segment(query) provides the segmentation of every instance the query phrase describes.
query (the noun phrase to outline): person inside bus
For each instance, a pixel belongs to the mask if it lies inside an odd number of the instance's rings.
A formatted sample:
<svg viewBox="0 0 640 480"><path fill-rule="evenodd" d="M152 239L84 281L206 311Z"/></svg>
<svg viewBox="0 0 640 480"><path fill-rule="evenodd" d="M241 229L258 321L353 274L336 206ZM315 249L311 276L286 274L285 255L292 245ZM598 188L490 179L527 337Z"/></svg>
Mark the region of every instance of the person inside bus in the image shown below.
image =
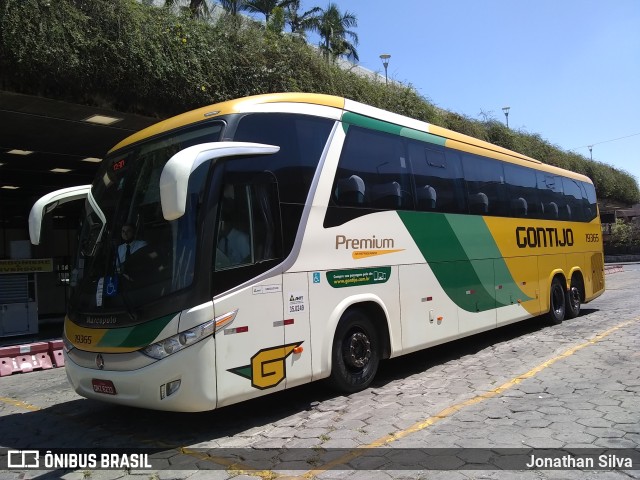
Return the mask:
<svg viewBox="0 0 640 480"><path fill-rule="evenodd" d="M135 226L130 223L126 223L122 226L121 235L123 240L122 244L118 246L117 257L117 261L118 271L122 273L125 271L126 264L129 259L129 257L139 250L147 245L146 241L134 239L135 235Z"/></svg>
<svg viewBox="0 0 640 480"><path fill-rule="evenodd" d="M250 242L247 229L243 227L244 223L243 220L247 213L243 213L237 204L234 193L234 187L230 185L225 188L224 196L222 201L220 231L218 245L218 249L228 260L228 262L224 262L218 259L217 266L224 266L246 264L250 256Z"/></svg>

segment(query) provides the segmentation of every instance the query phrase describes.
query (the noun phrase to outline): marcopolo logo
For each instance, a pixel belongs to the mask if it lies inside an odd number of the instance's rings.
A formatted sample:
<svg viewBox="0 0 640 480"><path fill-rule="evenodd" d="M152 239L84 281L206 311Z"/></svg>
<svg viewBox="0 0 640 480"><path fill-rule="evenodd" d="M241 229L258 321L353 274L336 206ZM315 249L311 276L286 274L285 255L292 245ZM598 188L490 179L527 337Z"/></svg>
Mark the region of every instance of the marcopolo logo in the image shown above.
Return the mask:
<svg viewBox="0 0 640 480"><path fill-rule="evenodd" d="M344 235L336 235L335 240L335 250L343 249L352 251L352 258L356 260L375 256L403 251L405 249L395 249L395 240L392 238L378 238L374 235L369 238L351 238Z"/></svg>
<svg viewBox="0 0 640 480"><path fill-rule="evenodd" d="M556 228L529 227L519 226L515 230L517 244L519 248L563 247L566 246L572 246L574 243L574 237L572 229L568 228L564 228L560 230Z"/></svg>

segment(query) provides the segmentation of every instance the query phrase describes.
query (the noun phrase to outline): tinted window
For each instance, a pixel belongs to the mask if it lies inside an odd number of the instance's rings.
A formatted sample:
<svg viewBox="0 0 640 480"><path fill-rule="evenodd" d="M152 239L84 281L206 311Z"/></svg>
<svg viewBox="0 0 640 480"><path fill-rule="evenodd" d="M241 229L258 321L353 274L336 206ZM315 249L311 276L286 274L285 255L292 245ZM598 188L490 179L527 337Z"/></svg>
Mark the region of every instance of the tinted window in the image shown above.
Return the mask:
<svg viewBox="0 0 640 480"><path fill-rule="evenodd" d="M463 166L467 189L469 212L473 214L500 216L509 215L509 209L506 205L506 200L507 194L504 179L503 167L501 162L494 160L470 154L463 154Z"/></svg>
<svg viewBox="0 0 640 480"><path fill-rule="evenodd" d="M562 181L561 177L541 172L537 172L537 182L540 198L544 209L543 218L553 220L564 219L567 217L566 204L563 193Z"/></svg>
<svg viewBox="0 0 640 480"><path fill-rule="evenodd" d="M597 207L596 192L593 184L588 183L584 182L580 182L581 189L582 195L583 211L585 216L584 220L589 221L593 220L597 215L598 210Z"/></svg>
<svg viewBox="0 0 640 480"><path fill-rule="evenodd" d="M281 199L283 202L304 204L306 200L314 174L334 122L333 120L302 115L286 114L250 114L241 119L234 136L234 140L259 143L280 146L279 152L256 160L264 169L274 173L279 183ZM255 168L255 164L248 167Z"/></svg>
<svg viewBox="0 0 640 480"><path fill-rule="evenodd" d="M510 216L536 218L543 218L543 207L539 197L535 170L516 165L505 163L504 165L505 179L508 186Z"/></svg>
<svg viewBox="0 0 640 480"><path fill-rule="evenodd" d="M380 209L402 209L413 208L413 196L411 192L410 173L405 155L403 142L401 137L380 132L350 126L339 163L333 188L333 200L336 205Z"/></svg>
<svg viewBox="0 0 640 480"><path fill-rule="evenodd" d="M579 181L568 178L562 178L564 197L564 202L566 206L564 212L565 216L564 220L584 221L586 217L583 211L582 189Z"/></svg>
<svg viewBox="0 0 640 480"><path fill-rule="evenodd" d="M245 168L247 161L256 164L259 160L259 156L249 159L233 159L225 163L221 192L217 203L218 207L215 246L214 267L214 292L219 293L242 283L271 268L283 258L282 241L282 231L276 178L270 173L256 171L248 176ZM218 276L215 272L223 271Z"/></svg>
<svg viewBox="0 0 640 480"><path fill-rule="evenodd" d="M434 211L450 213L467 213L465 198L460 156L455 152L447 150L443 147L417 142L410 142L408 146L409 157L414 175L414 186L416 194L416 209L424 211Z"/></svg>

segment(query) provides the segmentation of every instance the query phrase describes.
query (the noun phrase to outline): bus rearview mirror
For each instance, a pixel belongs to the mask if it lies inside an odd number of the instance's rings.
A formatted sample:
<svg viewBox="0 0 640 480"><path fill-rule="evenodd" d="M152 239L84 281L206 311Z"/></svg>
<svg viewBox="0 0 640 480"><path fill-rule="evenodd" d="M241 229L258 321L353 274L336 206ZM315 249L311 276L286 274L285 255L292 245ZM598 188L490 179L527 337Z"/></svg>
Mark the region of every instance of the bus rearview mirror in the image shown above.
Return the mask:
<svg viewBox="0 0 640 480"><path fill-rule="evenodd" d="M242 142L212 142L192 146L184 149L172 156L164 167L160 177L160 192L161 204L164 218L169 221L180 218L185 213L189 179L191 174L201 165L206 162L214 162L218 159L227 157L242 156L269 155L279 151L281 147L270 145Z"/></svg>

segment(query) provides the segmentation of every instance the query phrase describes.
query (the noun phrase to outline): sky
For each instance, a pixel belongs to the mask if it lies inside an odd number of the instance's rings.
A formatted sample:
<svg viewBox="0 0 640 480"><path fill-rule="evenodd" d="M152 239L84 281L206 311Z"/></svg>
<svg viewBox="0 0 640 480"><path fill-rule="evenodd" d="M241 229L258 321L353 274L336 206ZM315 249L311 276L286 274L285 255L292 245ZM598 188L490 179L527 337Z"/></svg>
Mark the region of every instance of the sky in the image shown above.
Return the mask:
<svg viewBox="0 0 640 480"><path fill-rule="evenodd" d="M358 51L362 67L385 74L379 54L391 54L387 73L392 80L412 85L421 95L439 107L475 119L483 119L483 114L500 121L506 120L501 107L509 106L509 127L535 134L564 150L572 150L589 158L591 144L593 159L630 173L640 182L640 0L446 0L401 0L394 2L379 0L334 0L342 12L349 11L357 16ZM302 0L302 11L318 6L325 7L329 0ZM309 35L310 44L318 40Z"/></svg>

